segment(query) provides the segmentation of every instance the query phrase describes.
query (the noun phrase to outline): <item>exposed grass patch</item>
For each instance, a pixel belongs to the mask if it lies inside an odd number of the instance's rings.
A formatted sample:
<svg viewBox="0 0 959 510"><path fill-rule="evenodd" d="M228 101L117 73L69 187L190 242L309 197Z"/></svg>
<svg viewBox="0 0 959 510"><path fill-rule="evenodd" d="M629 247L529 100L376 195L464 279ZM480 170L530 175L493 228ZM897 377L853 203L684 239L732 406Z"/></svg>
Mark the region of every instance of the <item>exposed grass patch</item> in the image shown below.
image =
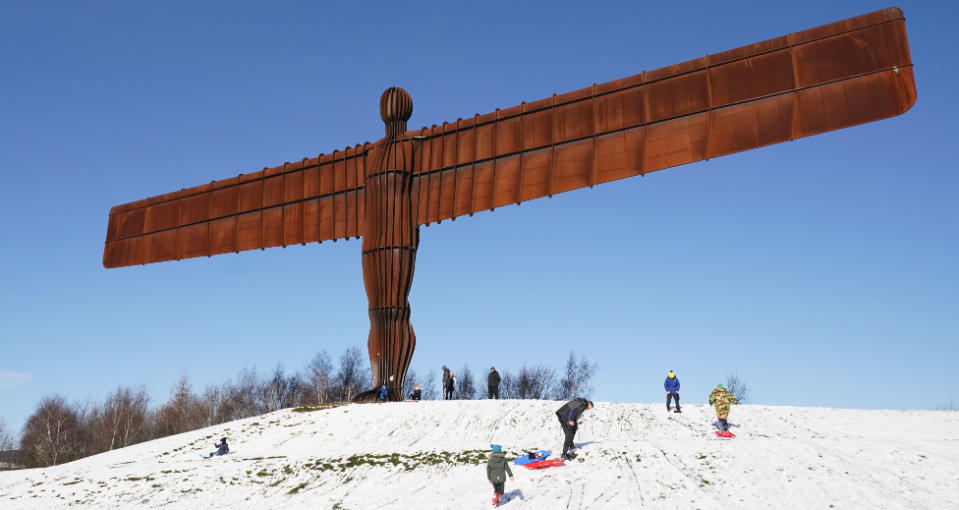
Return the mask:
<svg viewBox="0 0 959 510"><path fill-rule="evenodd" d="M438 452L420 452L413 454L372 454L354 455L343 458L320 458L305 466L311 469L321 471L344 471L366 465L373 467L400 467L406 470L412 470L424 466L443 465L479 465L489 460L489 450L469 450L453 452L444 451ZM524 454L517 451L508 451L507 458L514 458Z"/></svg>
<svg viewBox="0 0 959 510"><path fill-rule="evenodd" d="M295 487L288 491L288 494L293 495L298 493L299 491L307 486L307 482L303 482Z"/></svg>

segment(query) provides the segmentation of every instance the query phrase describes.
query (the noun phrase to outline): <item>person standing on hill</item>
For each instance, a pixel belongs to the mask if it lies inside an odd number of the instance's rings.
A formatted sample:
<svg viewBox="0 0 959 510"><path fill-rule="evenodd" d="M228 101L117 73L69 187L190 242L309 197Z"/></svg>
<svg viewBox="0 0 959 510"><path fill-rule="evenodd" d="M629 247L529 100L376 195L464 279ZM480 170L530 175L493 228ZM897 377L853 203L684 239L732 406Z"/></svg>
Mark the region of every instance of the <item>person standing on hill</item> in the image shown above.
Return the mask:
<svg viewBox="0 0 959 510"><path fill-rule="evenodd" d="M739 404L739 400L724 388L722 383L718 383L716 388L712 391L709 397L709 403L715 406L716 414L723 431L728 432L729 427L727 419L730 409L731 404Z"/></svg>
<svg viewBox="0 0 959 510"><path fill-rule="evenodd" d="M453 400L453 393L455 389L456 382L455 381L455 374L450 370L448 379L444 388L444 400Z"/></svg>
<svg viewBox="0 0 959 510"><path fill-rule="evenodd" d="M556 413L565 435L562 458L568 460L571 458L574 445L573 439L578 428L578 421L581 415L584 411L593 409L593 402L582 398L577 398L568 402L558 410Z"/></svg>
<svg viewBox="0 0 959 510"><path fill-rule="evenodd" d="M499 400L499 385L501 381L500 374L496 371L495 367L491 367L489 376L488 377L488 398L491 399L495 398Z"/></svg>
<svg viewBox="0 0 959 510"><path fill-rule="evenodd" d="M444 396L444 399L446 399L445 394L446 396L446 389L449 382L451 372L445 364L442 367L442 373L443 371L441 390Z"/></svg>
<svg viewBox="0 0 959 510"><path fill-rule="evenodd" d="M664 388L667 395L667 400L666 404L667 412L671 411L671 403L672 399L675 399L676 405L675 413L681 413L679 393L680 387L680 382L672 370L670 370L664 383Z"/></svg>

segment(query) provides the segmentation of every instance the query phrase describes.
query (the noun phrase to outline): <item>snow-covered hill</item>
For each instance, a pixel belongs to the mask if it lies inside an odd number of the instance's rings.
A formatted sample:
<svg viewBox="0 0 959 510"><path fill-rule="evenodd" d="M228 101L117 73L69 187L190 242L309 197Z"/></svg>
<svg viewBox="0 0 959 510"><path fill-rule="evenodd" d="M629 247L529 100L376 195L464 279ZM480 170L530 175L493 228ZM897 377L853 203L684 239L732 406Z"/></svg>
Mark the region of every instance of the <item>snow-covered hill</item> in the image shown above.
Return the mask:
<svg viewBox="0 0 959 510"><path fill-rule="evenodd" d="M0 473L0 506L3 510L61 508L140 508L201 509L218 508L403 509L489 509L491 490L485 479L485 458L490 442L500 443L512 454L539 448L558 450L563 436L554 413L560 401L432 401L373 405L352 405L310 412L282 411L157 440L51 468ZM831 509L959 509L959 412L881 411L755 406L734 406L730 420L736 440L716 440L711 428L714 418L710 406L686 405L683 414L666 413L663 405L600 403L584 415L578 435L579 457L564 467L533 471L515 467L516 482L506 482L508 501L503 508L526 509ZM207 460L201 458L222 435L228 437L235 455Z"/></svg>

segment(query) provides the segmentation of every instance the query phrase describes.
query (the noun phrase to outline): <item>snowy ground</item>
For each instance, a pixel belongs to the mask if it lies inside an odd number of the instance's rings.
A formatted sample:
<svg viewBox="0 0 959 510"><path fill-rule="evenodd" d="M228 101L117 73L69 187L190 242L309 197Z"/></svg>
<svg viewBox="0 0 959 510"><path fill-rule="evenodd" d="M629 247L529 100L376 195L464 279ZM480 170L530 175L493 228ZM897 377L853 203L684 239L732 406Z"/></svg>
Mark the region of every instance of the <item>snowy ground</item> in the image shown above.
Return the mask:
<svg viewBox="0 0 959 510"><path fill-rule="evenodd" d="M46 469L0 472L0 506L3 510L62 508L180 508L443 509L481 509L490 507L491 488L485 480L485 458L490 441L502 444L512 455L539 448L558 450L563 438L554 412L562 403L549 401L432 401L415 403L353 405L304 413L287 410L165 438ZM712 433L712 408L687 404L683 414L666 413L663 405L597 403L596 409L585 413L577 438L579 457L564 467L533 471L514 466L515 482L506 481L507 509L813 509L959 509L959 412L879 411L734 405L729 421L738 438L720 441ZM221 436L228 436L234 455L206 460L201 458Z"/></svg>

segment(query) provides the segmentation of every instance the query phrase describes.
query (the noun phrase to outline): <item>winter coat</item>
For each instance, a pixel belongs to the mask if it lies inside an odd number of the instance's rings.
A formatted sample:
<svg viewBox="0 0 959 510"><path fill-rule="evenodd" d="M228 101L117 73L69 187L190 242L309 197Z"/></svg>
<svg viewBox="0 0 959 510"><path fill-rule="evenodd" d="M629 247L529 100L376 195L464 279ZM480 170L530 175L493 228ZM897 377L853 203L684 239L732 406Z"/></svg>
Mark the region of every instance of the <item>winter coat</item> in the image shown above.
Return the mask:
<svg viewBox="0 0 959 510"><path fill-rule="evenodd" d="M507 473L510 477L514 476L505 457L505 453L492 453L487 465L487 474L488 480L494 483L505 483Z"/></svg>
<svg viewBox="0 0 959 510"><path fill-rule="evenodd" d="M454 391L455 389L455 377L451 377L447 380L445 388L448 391Z"/></svg>
<svg viewBox="0 0 959 510"><path fill-rule="evenodd" d="M496 370L492 370L488 377L488 386L491 388L498 388L499 384L500 384L501 378L499 374Z"/></svg>
<svg viewBox="0 0 959 510"><path fill-rule="evenodd" d="M709 403L715 406L717 417L721 419L726 419L728 416L731 404L739 404L739 400L726 389L721 387L716 387L709 396Z"/></svg>
<svg viewBox="0 0 959 510"><path fill-rule="evenodd" d="M669 393L677 393L680 389L680 382L677 376L672 378L667 377L664 383L664 389Z"/></svg>
<svg viewBox="0 0 959 510"><path fill-rule="evenodd" d="M572 421L574 426L578 426L578 420L583 411L585 411L588 405L588 401L582 398L578 398L568 402L556 412L557 415L562 421L567 422Z"/></svg>
<svg viewBox="0 0 959 510"><path fill-rule="evenodd" d="M421 400L421 390L419 389L414 389L410 396L412 400Z"/></svg>
<svg viewBox="0 0 959 510"><path fill-rule="evenodd" d="M446 388L450 379L450 371L444 364L442 368L443 374L442 382L443 388Z"/></svg>
<svg viewBox="0 0 959 510"><path fill-rule="evenodd" d="M219 444L215 444L215 445L218 449L217 450L217 455L224 455L228 453L229 452L229 448L226 442L223 442Z"/></svg>

